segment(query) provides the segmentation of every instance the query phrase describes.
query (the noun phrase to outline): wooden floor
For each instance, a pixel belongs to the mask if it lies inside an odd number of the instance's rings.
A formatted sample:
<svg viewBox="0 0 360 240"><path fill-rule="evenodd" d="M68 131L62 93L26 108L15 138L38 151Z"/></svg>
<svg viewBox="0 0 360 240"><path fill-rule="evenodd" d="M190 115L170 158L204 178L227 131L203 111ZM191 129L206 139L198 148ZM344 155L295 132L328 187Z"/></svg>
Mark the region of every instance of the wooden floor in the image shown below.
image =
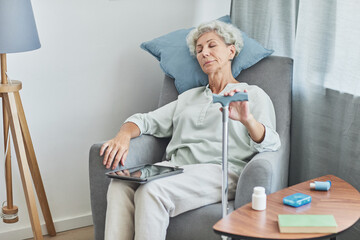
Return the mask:
<svg viewBox="0 0 360 240"><path fill-rule="evenodd" d="M94 231L93 226L88 226L90 227L87 227L71 230L63 232L58 232L56 236L53 237L49 236L44 236L44 240L94 240ZM31 240L34 238L29 238L31 239L27 239L27 240Z"/></svg>

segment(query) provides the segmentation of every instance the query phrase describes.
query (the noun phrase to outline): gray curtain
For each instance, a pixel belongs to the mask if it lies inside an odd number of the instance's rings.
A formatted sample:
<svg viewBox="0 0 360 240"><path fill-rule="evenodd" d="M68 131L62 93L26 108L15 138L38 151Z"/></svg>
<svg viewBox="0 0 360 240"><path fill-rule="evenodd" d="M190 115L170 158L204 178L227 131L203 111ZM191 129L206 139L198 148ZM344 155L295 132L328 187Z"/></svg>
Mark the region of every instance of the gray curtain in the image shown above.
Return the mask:
<svg viewBox="0 0 360 240"><path fill-rule="evenodd" d="M315 0L232 0L231 17L235 24L266 47L275 50L274 55L287 56L294 59L294 68L291 154L289 180L290 185L316 177L331 174L335 175L347 181L359 190L360 186L360 46L360 0ZM360 239L360 222L349 230L339 236L338 239L355 240Z"/></svg>
<svg viewBox="0 0 360 240"><path fill-rule="evenodd" d="M231 15L232 22L236 24L239 28L253 38L257 40L266 47L275 50L274 55L283 56L288 56L292 57L293 55L295 41L296 19L294 17L296 14L296 1L286 0L274 0L270 1L264 0L250 0L240 1L232 0Z"/></svg>

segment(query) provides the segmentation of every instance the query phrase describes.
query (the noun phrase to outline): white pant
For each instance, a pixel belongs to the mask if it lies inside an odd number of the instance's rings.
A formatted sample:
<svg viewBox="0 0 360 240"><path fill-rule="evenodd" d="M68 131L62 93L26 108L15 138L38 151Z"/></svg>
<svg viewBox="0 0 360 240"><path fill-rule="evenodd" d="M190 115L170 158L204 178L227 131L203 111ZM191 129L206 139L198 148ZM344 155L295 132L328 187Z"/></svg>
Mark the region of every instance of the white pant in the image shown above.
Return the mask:
<svg viewBox="0 0 360 240"><path fill-rule="evenodd" d="M145 184L141 185L120 180L112 179L108 189L105 234L105 240L130 240L135 239L148 240L164 240L166 236L166 232L169 222L169 217L173 217L185 212L191 210L213 203L221 202L222 193L222 176L221 165L211 164L195 164L191 165L181 166L185 169L183 173L155 180ZM229 199L234 199L238 177L236 174L229 172L228 177ZM161 165L168 165L168 162L162 162Z"/></svg>

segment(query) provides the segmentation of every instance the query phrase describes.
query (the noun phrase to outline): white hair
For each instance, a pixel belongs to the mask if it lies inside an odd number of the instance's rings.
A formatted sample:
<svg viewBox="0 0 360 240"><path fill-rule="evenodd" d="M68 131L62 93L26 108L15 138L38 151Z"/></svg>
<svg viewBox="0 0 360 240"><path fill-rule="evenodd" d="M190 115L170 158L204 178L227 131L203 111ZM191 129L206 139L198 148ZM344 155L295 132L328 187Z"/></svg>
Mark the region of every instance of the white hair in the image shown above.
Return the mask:
<svg viewBox="0 0 360 240"><path fill-rule="evenodd" d="M230 45L234 45L236 50L235 56L237 56L240 52L243 47L243 40L242 35L239 29L234 26L235 25L225 23L218 20L215 20L210 22L199 25L198 27L194 29L188 34L186 39L191 55L197 56L196 48L196 44L198 39L205 33L214 32L220 36L224 40L225 44Z"/></svg>

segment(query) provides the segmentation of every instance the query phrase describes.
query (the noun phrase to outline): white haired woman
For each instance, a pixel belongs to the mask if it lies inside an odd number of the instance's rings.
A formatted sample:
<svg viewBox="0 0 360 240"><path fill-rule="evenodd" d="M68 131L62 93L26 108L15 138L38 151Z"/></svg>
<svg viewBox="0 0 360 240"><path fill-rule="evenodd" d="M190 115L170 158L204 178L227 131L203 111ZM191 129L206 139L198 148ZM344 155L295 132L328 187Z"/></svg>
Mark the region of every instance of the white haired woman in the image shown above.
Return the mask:
<svg viewBox="0 0 360 240"><path fill-rule="evenodd" d="M221 188L222 130L220 104L212 104L212 94L231 95L242 90L248 92L249 101L231 103L229 109L229 141L229 176L228 195L230 200L234 198L238 177L248 160L257 152L278 150L280 146L280 139L275 130L275 112L271 101L264 91L257 87L238 82L233 76L231 70L231 61L241 50L243 43L240 31L232 25L216 21L208 23L201 25L190 32L187 38L188 45L191 52L197 59L203 71L207 74L209 82L207 86L191 89L179 95L177 100L147 114L136 114L127 119L116 136L112 139L104 143L100 151L100 155L104 155L103 164L108 168L115 169L119 163L124 166L129 149L130 139L143 134L149 134L158 137L172 137L166 149L166 156L168 160L161 163L165 165L180 166L185 169L183 173L160 179L141 185L112 179L108 188L105 239L142 239L161 240L165 239L170 217L210 204L221 202Z"/></svg>

